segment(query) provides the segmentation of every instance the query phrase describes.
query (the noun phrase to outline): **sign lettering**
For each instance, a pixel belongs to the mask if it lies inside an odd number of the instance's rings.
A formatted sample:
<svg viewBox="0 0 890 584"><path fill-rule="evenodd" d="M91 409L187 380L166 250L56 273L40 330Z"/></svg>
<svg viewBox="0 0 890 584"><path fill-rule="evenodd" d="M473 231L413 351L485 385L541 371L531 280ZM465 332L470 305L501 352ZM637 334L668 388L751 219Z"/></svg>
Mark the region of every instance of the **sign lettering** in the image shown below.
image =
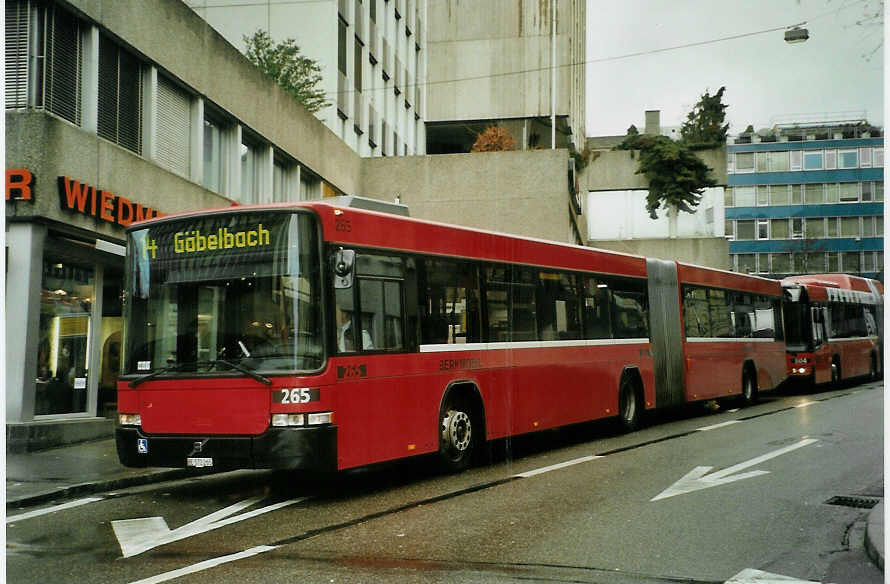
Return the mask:
<svg viewBox="0 0 890 584"><path fill-rule="evenodd" d="M161 216L164 214L152 208L133 202L126 198L65 176L58 176L58 191L61 208L70 211L94 217L98 220L125 227L134 222ZM7 201L10 196L10 185L9 171L7 171Z"/></svg>
<svg viewBox="0 0 890 584"><path fill-rule="evenodd" d="M34 177L32 173L25 169L6 169L6 201L17 200L33 201L32 189L34 181Z"/></svg>

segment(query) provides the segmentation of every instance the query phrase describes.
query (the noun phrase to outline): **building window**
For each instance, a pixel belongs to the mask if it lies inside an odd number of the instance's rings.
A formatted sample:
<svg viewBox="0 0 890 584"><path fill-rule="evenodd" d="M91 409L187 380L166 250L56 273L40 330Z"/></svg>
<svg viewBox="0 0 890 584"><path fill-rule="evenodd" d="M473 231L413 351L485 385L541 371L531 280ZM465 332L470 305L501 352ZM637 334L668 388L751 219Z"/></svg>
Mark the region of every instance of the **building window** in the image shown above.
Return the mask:
<svg viewBox="0 0 890 584"><path fill-rule="evenodd" d="M798 205L803 204L803 190L802 185L792 185L791 192L791 203L794 205Z"/></svg>
<svg viewBox="0 0 890 584"><path fill-rule="evenodd" d="M296 164L282 154L276 152L273 159L272 196L273 202L285 202L295 199L290 196L292 188L291 185L291 175L296 169Z"/></svg>
<svg viewBox="0 0 890 584"><path fill-rule="evenodd" d="M251 204L259 202L258 183L259 185L259 158L260 158L258 146L249 139L243 139L240 148L241 174L241 202L247 204Z"/></svg>
<svg viewBox="0 0 890 584"><path fill-rule="evenodd" d="M77 125L81 124L82 102L81 96L82 74L82 55L81 28L78 20L68 13L54 6L46 8L45 18L47 23L38 23L39 30L45 28L44 46L39 46L37 60L43 59L44 67L42 73L42 92L35 105L42 106L47 110Z"/></svg>
<svg viewBox="0 0 890 584"><path fill-rule="evenodd" d="M791 273L791 255L787 253L776 253L771 256L772 266L772 273L784 274Z"/></svg>
<svg viewBox="0 0 890 584"><path fill-rule="evenodd" d="M764 185L757 185L756 188L756 197L758 206L767 206L769 203L769 191L768 186Z"/></svg>
<svg viewBox="0 0 890 584"><path fill-rule="evenodd" d="M837 183L829 183L825 185L825 203L839 203L839 188Z"/></svg>
<svg viewBox="0 0 890 584"><path fill-rule="evenodd" d="M856 251L857 252L842 252L841 257L841 269L846 273L857 273L861 272L860 257L860 252Z"/></svg>
<svg viewBox="0 0 890 584"><path fill-rule="evenodd" d="M841 217L840 222L840 236L847 238L856 238L860 237L860 224L859 217Z"/></svg>
<svg viewBox="0 0 890 584"><path fill-rule="evenodd" d="M826 271L830 273L834 273L839 272L839 256L838 252L829 252L827 255L827 266L828 266Z"/></svg>
<svg viewBox="0 0 890 584"><path fill-rule="evenodd" d="M756 198L756 192L754 187L734 187L735 207L750 207L755 206Z"/></svg>
<svg viewBox="0 0 890 584"><path fill-rule="evenodd" d="M884 164L883 159L883 148L873 148L873 163L874 167L883 168Z"/></svg>
<svg viewBox="0 0 890 584"><path fill-rule="evenodd" d="M871 202L873 198L873 184L870 182L862 182L861 185L861 202Z"/></svg>
<svg viewBox="0 0 890 584"><path fill-rule="evenodd" d="M874 194L875 192L874 201L883 201L883 181L876 181L874 184Z"/></svg>
<svg viewBox="0 0 890 584"><path fill-rule="evenodd" d="M769 219L757 219L757 239L762 240L769 239Z"/></svg>
<svg viewBox="0 0 890 584"><path fill-rule="evenodd" d="M838 238L838 217L830 217L826 219L828 227L827 232L827 236L830 238Z"/></svg>
<svg viewBox="0 0 890 584"><path fill-rule="evenodd" d="M789 151L783 151L781 152L768 152L768 163L769 171L774 172L781 172L790 170L789 157Z"/></svg>
<svg viewBox="0 0 890 584"><path fill-rule="evenodd" d="M825 160L824 158L825 165L825 169L837 169L837 150L830 149L825 151Z"/></svg>
<svg viewBox="0 0 890 584"><path fill-rule="evenodd" d="M858 149L851 149L849 150L838 150L838 168L843 169L858 168Z"/></svg>
<svg viewBox="0 0 890 584"><path fill-rule="evenodd" d="M756 254L737 254L737 271L744 274L756 273Z"/></svg>
<svg viewBox="0 0 890 584"><path fill-rule="evenodd" d="M751 240L755 239L755 222L752 220L740 220L736 222L736 238L739 240Z"/></svg>
<svg viewBox="0 0 890 584"><path fill-rule="evenodd" d="M735 172L740 173L753 172L755 166L754 153L743 153L739 152L735 154Z"/></svg>
<svg viewBox="0 0 890 584"><path fill-rule="evenodd" d="M790 202L790 194L789 185L775 185L770 187L770 201L771 205L788 205Z"/></svg>
<svg viewBox="0 0 890 584"><path fill-rule="evenodd" d="M734 189L731 187L727 187L724 191L724 203L725 207L730 207L734 206Z"/></svg>
<svg viewBox="0 0 890 584"><path fill-rule="evenodd" d="M823 169L823 152L820 150L816 151L805 151L803 159L804 163L804 170L819 170Z"/></svg>
<svg viewBox="0 0 890 584"><path fill-rule="evenodd" d="M792 238L797 239L803 238L803 219L799 218L791 218L791 224Z"/></svg>
<svg viewBox="0 0 890 584"><path fill-rule="evenodd" d="M805 185L805 204L822 204L824 199L823 194L823 187L821 183L816 184L809 184Z"/></svg>
<svg viewBox="0 0 890 584"><path fill-rule="evenodd" d="M100 38L99 55L98 122L98 135L134 152L141 153L142 113L142 71L140 61L119 47L103 34Z"/></svg>
<svg viewBox="0 0 890 584"><path fill-rule="evenodd" d="M799 151L791 151L789 155L790 157L790 170L793 171L801 170L802 164L802 152L798 150Z"/></svg>
<svg viewBox="0 0 890 584"><path fill-rule="evenodd" d="M219 120L205 116L203 138L203 186L214 192L222 192L224 185L224 178L226 170L226 162L223 124Z"/></svg>
<svg viewBox="0 0 890 584"><path fill-rule="evenodd" d="M805 229L806 237L810 239L819 239L825 237L825 222L823 218L809 218L805 220Z"/></svg>
<svg viewBox="0 0 890 584"><path fill-rule="evenodd" d="M789 239L789 223L788 219L772 219L770 222L770 231L772 239Z"/></svg>
<svg viewBox="0 0 890 584"><path fill-rule="evenodd" d="M190 172L191 104L191 95L180 88L164 76L158 75L157 113L157 160L164 167L182 176L188 177Z"/></svg>
<svg viewBox="0 0 890 584"><path fill-rule="evenodd" d="M5 7L5 22L6 26L5 45L5 105L7 109L18 108L28 107L29 47L32 32L30 6L29 2L13 1L7 1Z"/></svg>
<svg viewBox="0 0 890 584"><path fill-rule="evenodd" d="M872 166L872 148L859 148L859 158L860 166L864 168Z"/></svg>
<svg viewBox="0 0 890 584"><path fill-rule="evenodd" d="M862 237L873 237L876 235L875 230L875 217L871 216L867 216L862 218Z"/></svg>
<svg viewBox="0 0 890 584"><path fill-rule="evenodd" d="M859 183L839 183L839 198L840 202L859 202Z"/></svg>

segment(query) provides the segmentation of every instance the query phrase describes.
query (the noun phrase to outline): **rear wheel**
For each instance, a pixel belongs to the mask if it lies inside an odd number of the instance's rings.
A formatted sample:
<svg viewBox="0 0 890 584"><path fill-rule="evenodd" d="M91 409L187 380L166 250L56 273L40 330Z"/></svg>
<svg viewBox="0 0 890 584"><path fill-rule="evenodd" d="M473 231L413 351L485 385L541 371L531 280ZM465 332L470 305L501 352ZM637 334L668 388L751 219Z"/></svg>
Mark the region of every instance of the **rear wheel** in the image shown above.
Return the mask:
<svg viewBox="0 0 890 584"><path fill-rule="evenodd" d="M619 390L619 420L621 431L628 432L636 431L640 427L642 412L642 399L637 385L629 375L624 375L620 383Z"/></svg>
<svg viewBox="0 0 890 584"><path fill-rule="evenodd" d="M441 464L444 470L451 472L463 470L469 466L477 439L474 433L474 413L471 407L464 401L449 397L439 416L439 456Z"/></svg>
<svg viewBox="0 0 890 584"><path fill-rule="evenodd" d="M836 356L831 363L831 383L832 387L836 387L840 385L841 379L842 378L840 364Z"/></svg>
<svg viewBox="0 0 890 584"><path fill-rule="evenodd" d="M758 396L756 381L755 377L751 372L746 370L746 371L743 375L741 400L744 406L749 406L754 404L757 402Z"/></svg>

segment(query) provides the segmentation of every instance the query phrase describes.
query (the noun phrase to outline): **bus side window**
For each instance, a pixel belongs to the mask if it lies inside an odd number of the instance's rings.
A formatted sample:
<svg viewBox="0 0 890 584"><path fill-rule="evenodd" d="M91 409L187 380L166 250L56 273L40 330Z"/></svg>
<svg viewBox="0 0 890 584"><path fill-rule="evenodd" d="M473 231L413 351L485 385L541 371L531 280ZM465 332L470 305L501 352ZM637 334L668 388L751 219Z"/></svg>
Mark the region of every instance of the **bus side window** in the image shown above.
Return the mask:
<svg viewBox="0 0 890 584"><path fill-rule="evenodd" d="M612 337L610 321L611 317L611 295L606 283L594 277L584 277L584 298L583 317L584 339L608 339Z"/></svg>
<svg viewBox="0 0 890 584"><path fill-rule="evenodd" d="M734 336L730 314L729 298L730 294L723 290L713 289L709 289L708 292L710 319L712 328L712 337L727 338Z"/></svg>
<svg viewBox="0 0 890 584"><path fill-rule="evenodd" d="M612 286L612 313L611 317L612 329L615 338L645 338L649 337L648 314L648 299L645 285L629 279L615 280Z"/></svg>
<svg viewBox="0 0 890 584"><path fill-rule="evenodd" d="M692 286L684 286L683 293L683 299L684 325L687 338L704 338L711 337L711 329L707 298L707 291L705 288Z"/></svg>
<svg viewBox="0 0 890 584"><path fill-rule="evenodd" d="M479 300L475 265L464 262L428 259L423 261L425 278L421 285L420 311L422 344L461 344L480 341Z"/></svg>

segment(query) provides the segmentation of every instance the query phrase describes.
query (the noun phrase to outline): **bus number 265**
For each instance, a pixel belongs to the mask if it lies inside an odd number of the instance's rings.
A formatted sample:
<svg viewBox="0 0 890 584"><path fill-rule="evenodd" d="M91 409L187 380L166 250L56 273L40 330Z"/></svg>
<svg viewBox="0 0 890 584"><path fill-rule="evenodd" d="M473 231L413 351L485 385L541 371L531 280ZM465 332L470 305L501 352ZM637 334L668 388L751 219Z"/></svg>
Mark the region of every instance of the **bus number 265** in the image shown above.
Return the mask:
<svg viewBox="0 0 890 584"><path fill-rule="evenodd" d="M302 404L320 400L319 389L301 388L284 388L277 391L275 403L288 404Z"/></svg>

